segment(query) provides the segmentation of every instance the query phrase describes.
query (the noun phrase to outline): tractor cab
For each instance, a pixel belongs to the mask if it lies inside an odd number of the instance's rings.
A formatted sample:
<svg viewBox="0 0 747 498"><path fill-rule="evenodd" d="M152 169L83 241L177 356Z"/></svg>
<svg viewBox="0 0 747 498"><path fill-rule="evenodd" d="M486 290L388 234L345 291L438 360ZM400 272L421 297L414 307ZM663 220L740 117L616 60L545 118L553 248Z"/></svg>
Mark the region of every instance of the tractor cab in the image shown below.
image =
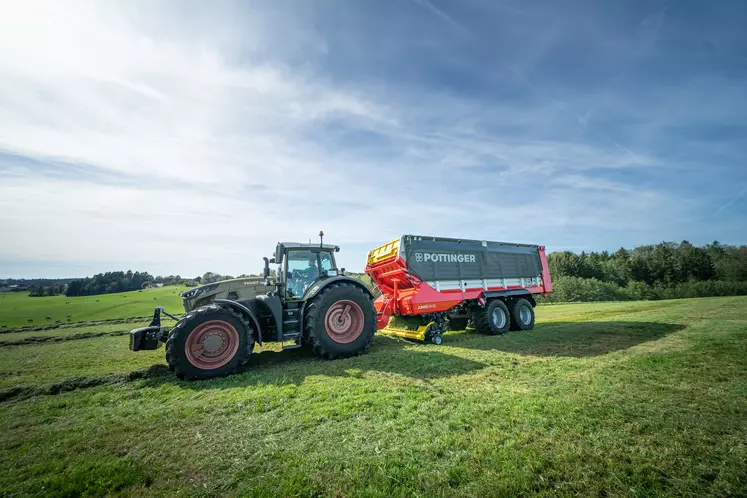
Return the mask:
<svg viewBox="0 0 747 498"><path fill-rule="evenodd" d="M309 288L318 280L330 277L336 277L340 273L335 260L334 253L339 251L339 247L333 245L305 244L290 242L278 243L274 258L267 263L272 262L277 264L277 277L278 293L287 301L301 301ZM269 274L269 265L264 273Z"/></svg>

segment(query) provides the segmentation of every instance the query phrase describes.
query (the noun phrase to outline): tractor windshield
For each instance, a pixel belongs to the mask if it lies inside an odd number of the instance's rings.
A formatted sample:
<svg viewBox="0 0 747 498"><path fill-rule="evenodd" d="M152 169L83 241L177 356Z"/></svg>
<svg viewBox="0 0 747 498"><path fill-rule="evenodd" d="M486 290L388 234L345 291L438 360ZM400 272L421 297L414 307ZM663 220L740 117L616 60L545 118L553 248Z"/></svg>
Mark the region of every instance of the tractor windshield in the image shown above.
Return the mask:
<svg viewBox="0 0 747 498"><path fill-rule="evenodd" d="M319 256L321 265L321 271L327 271L334 268L331 253L327 251L319 252Z"/></svg>
<svg viewBox="0 0 747 498"><path fill-rule="evenodd" d="M319 277L322 272L332 269L334 265L330 251L320 250L297 249L299 250L288 250L287 261L286 286L288 298L301 298L310 285Z"/></svg>

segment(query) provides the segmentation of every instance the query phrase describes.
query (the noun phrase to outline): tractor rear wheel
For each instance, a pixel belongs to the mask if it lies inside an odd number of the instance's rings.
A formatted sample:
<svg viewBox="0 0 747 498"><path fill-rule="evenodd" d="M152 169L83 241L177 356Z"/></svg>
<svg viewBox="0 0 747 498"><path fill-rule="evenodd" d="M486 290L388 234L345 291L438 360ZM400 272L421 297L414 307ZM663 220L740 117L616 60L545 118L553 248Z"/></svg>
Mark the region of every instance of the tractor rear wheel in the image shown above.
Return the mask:
<svg viewBox="0 0 747 498"><path fill-rule="evenodd" d="M376 313L372 301L360 287L351 284L342 283L329 285L305 305L304 320L306 330L306 341L316 353L326 359L346 358L360 354L371 343L376 327Z"/></svg>
<svg viewBox="0 0 747 498"><path fill-rule="evenodd" d="M474 309L472 314L473 320L473 324L478 332L489 335L499 335L508 332L510 326L509 311L505 303L499 299L493 299L483 308Z"/></svg>
<svg viewBox="0 0 747 498"><path fill-rule="evenodd" d="M171 370L181 379L205 379L227 375L234 372L250 355L254 345L254 339L251 326L237 313L231 309L215 305L198 308L184 316L173 329L168 339L166 349L166 359Z"/></svg>
<svg viewBox="0 0 747 498"><path fill-rule="evenodd" d="M531 304L528 300L522 298L516 300L512 303L510 311L511 313L511 330L530 330L534 328L535 316L534 310Z"/></svg>

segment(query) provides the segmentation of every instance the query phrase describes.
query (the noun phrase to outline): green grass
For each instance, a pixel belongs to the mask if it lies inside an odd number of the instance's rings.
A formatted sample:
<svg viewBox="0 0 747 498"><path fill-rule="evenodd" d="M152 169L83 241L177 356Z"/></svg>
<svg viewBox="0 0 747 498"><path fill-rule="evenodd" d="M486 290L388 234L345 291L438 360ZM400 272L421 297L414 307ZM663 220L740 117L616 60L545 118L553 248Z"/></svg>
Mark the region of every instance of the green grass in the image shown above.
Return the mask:
<svg viewBox="0 0 747 498"><path fill-rule="evenodd" d="M125 333L134 328L145 326L149 323L149 318L144 318L132 321L129 320L115 323L103 323L88 325L83 325L92 322L73 323L54 328L39 330L25 330L0 333L0 347L22 341L45 338L60 340L69 340L72 338L95 334L112 334ZM162 322L166 325L175 323L166 319Z"/></svg>
<svg viewBox="0 0 747 498"><path fill-rule="evenodd" d="M535 330L491 337L465 332L448 333L441 348L378 335L368 353L354 359L324 362L302 350L258 349L244 372L224 379L192 383L175 380L165 365L162 351L129 353L126 337L111 336L0 348L0 495L77 496L81 495L296 496L485 496L530 494L743 496L747 494L747 297L649 302L540 306ZM66 335L65 328L48 333Z"/></svg>
<svg viewBox="0 0 747 498"><path fill-rule="evenodd" d="M113 294L78 297L55 296L51 297L29 297L27 293L13 292L0 293L0 332L4 331L1 327L12 328L30 326L52 325L56 322L67 323L68 319L72 322L80 322L93 320L123 318L152 315L154 307L161 305L173 313L183 311L181 299L178 294L186 289L185 287L169 286L161 288Z"/></svg>

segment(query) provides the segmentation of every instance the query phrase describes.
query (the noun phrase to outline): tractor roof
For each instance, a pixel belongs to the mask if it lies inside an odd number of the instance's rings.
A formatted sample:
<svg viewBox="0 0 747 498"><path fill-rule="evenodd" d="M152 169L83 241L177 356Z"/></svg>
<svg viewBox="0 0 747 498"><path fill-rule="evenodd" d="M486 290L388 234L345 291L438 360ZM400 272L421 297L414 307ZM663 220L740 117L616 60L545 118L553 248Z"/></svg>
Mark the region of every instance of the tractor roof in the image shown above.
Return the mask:
<svg viewBox="0 0 747 498"><path fill-rule="evenodd" d="M317 243L309 243L287 242L280 242L279 245L281 245L288 249L300 249L298 248L307 249L317 249L321 248L337 252L339 250L339 246L332 245L326 244L321 245Z"/></svg>

